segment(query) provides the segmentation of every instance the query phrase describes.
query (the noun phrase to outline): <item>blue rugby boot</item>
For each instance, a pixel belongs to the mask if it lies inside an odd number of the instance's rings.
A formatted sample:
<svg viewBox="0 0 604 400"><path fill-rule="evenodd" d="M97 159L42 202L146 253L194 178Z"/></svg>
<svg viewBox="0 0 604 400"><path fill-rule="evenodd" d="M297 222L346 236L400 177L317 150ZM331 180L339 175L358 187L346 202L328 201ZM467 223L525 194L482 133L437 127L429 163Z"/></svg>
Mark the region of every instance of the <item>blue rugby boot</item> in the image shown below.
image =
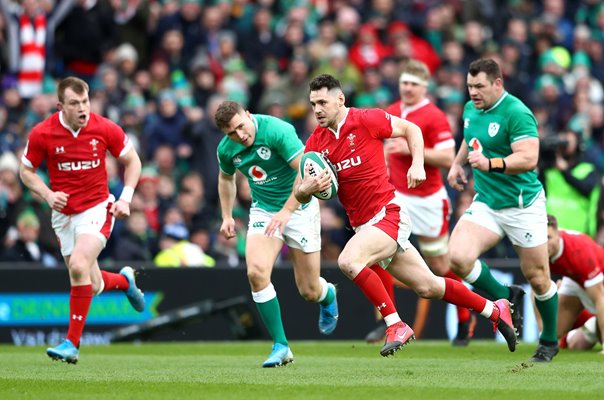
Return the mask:
<svg viewBox="0 0 604 400"><path fill-rule="evenodd" d="M66 339L56 347L47 349L47 355L53 359L72 364L76 364L78 362L79 354L79 350L73 344L70 340Z"/></svg>
<svg viewBox="0 0 604 400"><path fill-rule="evenodd" d="M322 334L327 335L331 334L335 329L337 325L339 313L338 315L337 293L335 287L332 283L328 283L328 290L333 290L334 296L334 300L329 304L325 306L320 305L320 312L318 326L319 326L319 330Z"/></svg>
<svg viewBox="0 0 604 400"><path fill-rule="evenodd" d="M272 347L272 351L268 358L264 362L262 366L264 368L268 368L284 366L289 363L291 363L294 361L293 354L288 346L284 345L280 343L275 343Z"/></svg>
<svg viewBox="0 0 604 400"><path fill-rule="evenodd" d="M145 302L144 293L136 286L135 277L135 272L133 268L129 266L125 266L120 270L120 274L121 274L127 278L129 284L129 288L125 292L126 295L130 303L135 310L139 312L143 311L145 307Z"/></svg>

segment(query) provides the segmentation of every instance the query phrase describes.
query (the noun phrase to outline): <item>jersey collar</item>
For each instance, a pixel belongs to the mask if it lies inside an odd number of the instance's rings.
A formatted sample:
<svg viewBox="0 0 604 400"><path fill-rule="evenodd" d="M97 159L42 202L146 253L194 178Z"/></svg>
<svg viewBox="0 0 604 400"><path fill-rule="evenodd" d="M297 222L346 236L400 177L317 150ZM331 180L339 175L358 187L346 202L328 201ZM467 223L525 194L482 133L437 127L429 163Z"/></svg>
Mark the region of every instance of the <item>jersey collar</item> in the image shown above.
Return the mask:
<svg viewBox="0 0 604 400"><path fill-rule="evenodd" d="M556 260L560 258L564 250L564 242L562 238L562 237L559 238L560 244L559 251L552 257L550 259L551 262L555 262Z"/></svg>
<svg viewBox="0 0 604 400"><path fill-rule="evenodd" d="M405 103L401 101L401 117L404 119L411 113L429 104L430 100L426 98L419 102L414 105L407 107L403 104Z"/></svg>
<svg viewBox="0 0 604 400"><path fill-rule="evenodd" d="M344 124L345 123L350 110L351 109L347 107L346 110L344 117L337 127L337 130L333 130L332 128L327 128L332 132L333 132L337 140L338 138L339 140L339 136L341 128Z"/></svg>
<svg viewBox="0 0 604 400"><path fill-rule="evenodd" d="M504 92L496 102L489 108L485 110L482 111L485 113L487 113L494 109L508 96L508 92L506 91L504 91Z"/></svg>
<svg viewBox="0 0 604 400"><path fill-rule="evenodd" d="M63 114L61 110L59 113L59 120L62 126L66 129L71 132L76 139L81 130L81 128L76 131L73 131L70 126L66 123L65 122L63 118Z"/></svg>
<svg viewBox="0 0 604 400"><path fill-rule="evenodd" d="M250 113L250 118L252 121L254 125L255 129L254 142L253 140L252 145L255 143L258 137L258 131L259 133L258 125L258 121L254 115Z"/></svg>

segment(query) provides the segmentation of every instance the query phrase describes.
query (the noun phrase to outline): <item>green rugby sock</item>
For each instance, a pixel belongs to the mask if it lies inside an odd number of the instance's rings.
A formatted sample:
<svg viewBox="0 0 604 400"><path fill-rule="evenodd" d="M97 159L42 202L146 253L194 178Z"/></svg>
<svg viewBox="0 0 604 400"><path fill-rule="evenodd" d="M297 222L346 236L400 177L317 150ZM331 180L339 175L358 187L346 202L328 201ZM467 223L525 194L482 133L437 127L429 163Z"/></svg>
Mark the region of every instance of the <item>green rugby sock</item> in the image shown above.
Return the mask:
<svg viewBox="0 0 604 400"><path fill-rule="evenodd" d="M479 276L475 282L469 282L474 286L486 292L491 295L495 299L508 298L510 293L508 286L503 285L493 277L489 268L484 261L480 260L481 266L481 271Z"/></svg>
<svg viewBox="0 0 604 400"><path fill-rule="evenodd" d="M329 285L328 290L326 296L320 303L322 306L326 306L330 304L334 301L335 297L335 292L334 287L330 286Z"/></svg>
<svg viewBox="0 0 604 400"><path fill-rule="evenodd" d="M287 346L288 342L286 338L281 317L280 305L277 296L268 301L261 303L255 303L262 320L270 335L275 343L280 343Z"/></svg>
<svg viewBox="0 0 604 400"><path fill-rule="evenodd" d="M543 330L540 336L540 340L557 343L557 327L558 295L556 292L552 297L546 300L542 301L535 298L535 303L542 320Z"/></svg>

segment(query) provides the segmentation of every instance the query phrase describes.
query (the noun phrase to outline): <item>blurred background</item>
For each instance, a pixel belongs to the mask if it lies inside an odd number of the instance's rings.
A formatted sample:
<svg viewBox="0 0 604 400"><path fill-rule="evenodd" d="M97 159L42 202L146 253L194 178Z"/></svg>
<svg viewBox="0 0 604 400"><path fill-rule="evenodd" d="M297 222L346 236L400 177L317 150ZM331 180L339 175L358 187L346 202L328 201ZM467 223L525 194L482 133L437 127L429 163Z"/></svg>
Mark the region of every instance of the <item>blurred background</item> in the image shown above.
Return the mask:
<svg viewBox="0 0 604 400"><path fill-rule="evenodd" d="M604 163L604 7L599 0L464 0L108 0L0 0L0 292L0 327L34 326L49 315L67 315L66 308L43 293L55 291L67 295L68 285L46 204L27 191L18 179L19 160L31 128L56 111L56 82L72 74L89 82L92 110L120 124L136 146L145 166L131 206L131 218L118 222L100 260L102 268L117 269L127 263L144 270L140 285L156 303L154 311L141 317L143 322L173 307L208 298L248 295L243 259L250 193L245 179L238 178L237 209L238 237L227 241L218 234L221 219L218 204L216 146L223 136L213 123L214 109L225 99L238 101L253 113L271 114L292 123L304 142L316 125L308 100L308 80L318 73L329 73L341 80L349 106L384 108L398 99L398 78L402 67L410 58L425 62L431 70L430 99L446 112L458 145L462 139L461 114L467 98L465 80L468 63L482 56L499 61L507 90L525 102L537 117L542 144L539 171L549 199L548 210L554 210L562 227L587 233L604 245L604 208L600 193ZM342 206L337 201L321 202L324 268L338 281L337 256L351 234ZM523 283L511 245L505 240L486 255L496 267ZM203 256L175 265L163 261L162 253L183 240L201 248ZM475 195L470 188L464 192L448 191L453 203L452 227ZM112 159L108 163L110 191L118 197L123 186L119 165ZM276 278L293 285L286 247L277 263ZM31 321L24 322L14 317L19 306L34 313ZM101 326L142 322L126 315L123 320L101 320ZM413 316L415 297L399 290L404 302ZM558 191L559 179L547 179L559 172L572 190ZM194 272L154 271L166 267L197 267ZM15 330L8 329L0 340L15 342ZM161 284L177 278L170 296ZM186 272L188 290L177 290ZM363 322L359 338L373 322ZM32 290L44 296L30 302ZM106 307L120 308L122 298ZM357 335L352 324L345 335ZM209 290L223 284L220 293ZM38 331L48 335L50 327Z"/></svg>

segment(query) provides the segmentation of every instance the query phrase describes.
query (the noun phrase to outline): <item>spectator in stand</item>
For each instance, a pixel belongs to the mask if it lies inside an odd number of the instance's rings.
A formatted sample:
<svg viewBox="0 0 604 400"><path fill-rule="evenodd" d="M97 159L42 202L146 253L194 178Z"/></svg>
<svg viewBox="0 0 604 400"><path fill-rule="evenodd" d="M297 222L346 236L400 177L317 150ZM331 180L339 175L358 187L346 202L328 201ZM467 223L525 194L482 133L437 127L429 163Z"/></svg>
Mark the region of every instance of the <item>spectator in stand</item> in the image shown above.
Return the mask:
<svg viewBox="0 0 604 400"><path fill-rule="evenodd" d="M166 89L159 93L157 100L157 111L149 115L145 123L144 134L146 141L146 149L147 159L151 159L160 145L165 144L170 146L176 149L178 158L187 159L191 154L192 148L183 135L183 130L187 123L187 117L177 103L177 98L172 90Z"/></svg>
<svg viewBox="0 0 604 400"><path fill-rule="evenodd" d="M167 31L174 30L182 33L183 37L183 42L182 56L187 60L193 59L201 40L203 26L200 22L203 0L179 0L179 6L175 11L169 10L167 14L160 17L154 30L151 34L151 48L154 49L160 48L164 37Z"/></svg>
<svg viewBox="0 0 604 400"><path fill-rule="evenodd" d="M155 233L149 226L145 213L134 209L126 223L125 228L114 247L114 252L113 256L116 261L126 261L149 262L153 261L153 258L157 251L157 237Z"/></svg>
<svg viewBox="0 0 604 400"><path fill-rule="evenodd" d="M218 204L218 165L216 149L223 137L222 131L216 126L214 118L217 108L226 99L219 95L214 95L209 99L204 118L188 127L185 134L191 143L193 151L190 160L190 167L192 171L196 171L202 175L204 184L204 189L208 203L217 206Z"/></svg>
<svg viewBox="0 0 604 400"><path fill-rule="evenodd" d="M189 241L189 230L182 224L176 223L165 225L162 230L162 234L159 240L160 252L154 257L154 262L157 267L214 267L216 264L215 260L204 252L199 246Z"/></svg>
<svg viewBox="0 0 604 400"><path fill-rule="evenodd" d="M99 66L103 61L104 54L117 45L118 40L111 9L98 0L76 0L75 6L71 10L62 23L58 26L55 39L57 60L63 60L62 69L57 65L58 72L61 76L74 75L91 83Z"/></svg>
<svg viewBox="0 0 604 400"><path fill-rule="evenodd" d="M259 7L256 11L253 18L253 27L249 30L240 33L238 48L244 58L247 67L259 74L267 59L276 56L283 45L283 39L272 30L271 23L273 16L272 12L267 7Z"/></svg>
<svg viewBox="0 0 604 400"><path fill-rule="evenodd" d="M46 71L55 71L54 39L56 26L67 16L77 0L66 0L58 1L55 7L49 9L45 9L45 2L38 0L22 0L19 5L8 0L0 0L0 9L6 25L8 57L8 71L17 77L19 95L24 99L28 99L42 93L44 79Z"/></svg>
<svg viewBox="0 0 604 400"><path fill-rule="evenodd" d="M54 256L41 247L39 242L40 226L40 222L35 213L31 210L27 210L18 215L16 224L17 238L14 244L5 250L0 257L0 261L5 262L32 262L40 264L46 267L58 267L58 261Z"/></svg>
<svg viewBox="0 0 604 400"><path fill-rule="evenodd" d="M601 178L594 164L585 159L584 155L585 145L581 131L577 132L567 128L556 137L557 142L544 142L541 153L542 157L541 176L545 191L547 212L556 216L559 228L572 230L586 234L594 238L597 230L597 212L600 193L599 183ZM553 143L554 147L549 144L544 143Z"/></svg>
<svg viewBox="0 0 604 400"><path fill-rule="evenodd" d="M109 0L113 11L113 18L117 33L119 43L129 43L134 47L138 55L138 62L142 67L147 68L150 60L149 52L149 21L151 12L150 7L153 0Z"/></svg>
<svg viewBox="0 0 604 400"><path fill-rule="evenodd" d="M329 74L335 77L341 82L343 90L346 96L352 99L362 86L362 75L354 64L351 63L348 57L348 49L342 42L336 42L329 46L324 54L321 62L311 75Z"/></svg>
<svg viewBox="0 0 604 400"><path fill-rule="evenodd" d="M349 53L350 60L362 73L368 68L377 68L382 60L382 59L391 54L391 50L380 40L376 28L371 24L365 23L360 28L357 35L357 38L350 48Z"/></svg>

